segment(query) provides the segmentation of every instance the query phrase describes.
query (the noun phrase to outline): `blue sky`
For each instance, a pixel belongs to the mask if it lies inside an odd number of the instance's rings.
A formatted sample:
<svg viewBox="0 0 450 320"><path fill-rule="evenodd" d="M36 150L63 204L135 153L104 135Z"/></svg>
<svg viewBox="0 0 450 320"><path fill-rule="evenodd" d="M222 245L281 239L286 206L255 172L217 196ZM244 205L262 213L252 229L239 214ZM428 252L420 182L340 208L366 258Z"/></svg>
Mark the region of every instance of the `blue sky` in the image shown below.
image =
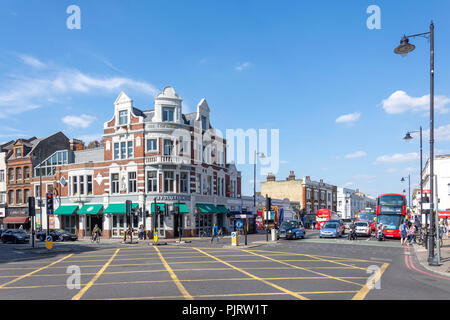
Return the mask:
<svg viewBox="0 0 450 320"><path fill-rule="evenodd" d="M212 125L224 132L228 128L280 129L280 168L276 175L277 179L285 179L293 169L298 178L308 175L339 186L347 186L374 195L384 192L400 192L408 186L400 183L401 177L411 173L413 186L419 180L418 139L408 142L401 140L406 131L429 127L426 96L429 92L429 42L422 38L411 39L417 49L404 59L392 52L403 34L427 32L432 18L436 26L436 118L436 153L450 153L450 54L450 2L445 1L175 1L16 1L3 0L0 5L0 122L0 141L32 136L46 136L61 129L68 137L95 138L101 134L103 123L111 118L114 99L122 89L134 100L136 108L153 108L153 95L167 85L172 85L184 100L185 113L192 111L204 96L210 105ZM81 8L81 30L68 30L66 8L73 3ZM378 5L381 11L381 30L369 30L366 25L368 5ZM251 195L253 191L253 165L239 165L244 178L243 185L244 194ZM428 137L424 141L424 151L429 152ZM257 182L266 177L258 175Z"/></svg>

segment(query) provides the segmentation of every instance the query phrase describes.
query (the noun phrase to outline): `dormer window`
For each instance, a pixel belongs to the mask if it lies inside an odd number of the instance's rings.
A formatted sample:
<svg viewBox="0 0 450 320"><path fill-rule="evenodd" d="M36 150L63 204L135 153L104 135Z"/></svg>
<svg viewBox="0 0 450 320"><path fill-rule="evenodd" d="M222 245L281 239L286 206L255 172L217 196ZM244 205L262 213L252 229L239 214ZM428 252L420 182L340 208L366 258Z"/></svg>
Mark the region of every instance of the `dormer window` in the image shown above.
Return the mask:
<svg viewBox="0 0 450 320"><path fill-rule="evenodd" d="M21 158L22 156L22 150L21 148L17 148L15 149L16 155L17 158Z"/></svg>
<svg viewBox="0 0 450 320"><path fill-rule="evenodd" d="M119 111L119 125L124 125L128 123L128 114L127 110L122 110L124 111Z"/></svg>
<svg viewBox="0 0 450 320"><path fill-rule="evenodd" d="M207 127L207 118L205 116L201 116L202 130L205 130L209 129Z"/></svg>
<svg viewBox="0 0 450 320"><path fill-rule="evenodd" d="M161 110L163 111L162 116L162 121L165 122L173 122L174 120L174 108L171 108L165 107Z"/></svg>

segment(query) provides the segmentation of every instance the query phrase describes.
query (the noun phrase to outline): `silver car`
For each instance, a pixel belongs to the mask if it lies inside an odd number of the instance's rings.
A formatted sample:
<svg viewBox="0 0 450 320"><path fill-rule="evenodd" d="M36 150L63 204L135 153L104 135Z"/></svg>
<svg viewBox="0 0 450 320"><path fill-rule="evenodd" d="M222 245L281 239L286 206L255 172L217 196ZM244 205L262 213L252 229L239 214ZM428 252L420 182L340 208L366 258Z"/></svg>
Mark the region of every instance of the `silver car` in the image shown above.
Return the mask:
<svg viewBox="0 0 450 320"><path fill-rule="evenodd" d="M364 221L360 221L355 223L356 228L355 232L356 230L357 235L371 236L371 227L369 223L369 222Z"/></svg>

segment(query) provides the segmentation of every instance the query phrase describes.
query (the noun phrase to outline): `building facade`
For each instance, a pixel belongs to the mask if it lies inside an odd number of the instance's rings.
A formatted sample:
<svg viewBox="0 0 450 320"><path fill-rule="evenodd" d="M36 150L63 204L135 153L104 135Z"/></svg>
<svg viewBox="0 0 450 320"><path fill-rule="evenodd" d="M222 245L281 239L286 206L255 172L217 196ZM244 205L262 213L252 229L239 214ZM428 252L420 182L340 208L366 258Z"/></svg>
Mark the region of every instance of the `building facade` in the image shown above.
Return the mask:
<svg viewBox="0 0 450 320"><path fill-rule="evenodd" d="M355 218L358 211L362 209L369 208L376 209L376 198L372 196L362 193L357 189L355 190L347 188L341 187L337 187L337 212L340 217L344 219L351 219Z"/></svg>
<svg viewBox="0 0 450 320"><path fill-rule="evenodd" d="M275 199L282 199L286 198L299 203L299 213L302 215L309 215L311 218L317 216L317 210L320 209L326 208L336 213L337 207L337 187L333 185L323 182L323 180L315 181L311 180L310 176L307 176L302 179L295 179L294 171L290 171L290 175L284 180L276 181L275 176L270 173L267 177L267 181L261 183L261 196L268 196Z"/></svg>
<svg viewBox="0 0 450 320"><path fill-rule="evenodd" d="M0 225L3 229L3 219L6 215L7 195L7 174L6 157L14 141L11 141L0 146Z"/></svg>
<svg viewBox="0 0 450 320"><path fill-rule="evenodd" d="M136 229L142 224L149 231L156 227L160 237L177 237L180 229L185 237L196 235L201 231L208 229L215 223L220 227L225 227L228 211L228 200L241 198L241 175L234 165L226 163L226 140L217 135L210 123L210 109L205 99L200 100L195 113L182 114L182 100L172 87L167 87L155 98L154 109L143 111L134 107L133 102L124 92L120 93L114 104L112 118L105 123L102 144L100 148L71 151L67 154L68 163L50 162L55 174L42 180L49 181L57 197L55 205L56 210L51 225L77 232L79 236L90 235L93 227L97 224L105 237L123 237L124 232L130 225ZM135 214L130 218L125 215L125 200L131 200ZM165 213L155 218L155 205ZM38 176L33 183L38 184Z"/></svg>
<svg viewBox="0 0 450 320"><path fill-rule="evenodd" d="M434 162L434 174L437 180L434 191L438 199L438 203L435 197L434 205L439 211L439 216L442 218L446 217L450 217L450 155L436 155ZM424 195L430 196L430 187L431 183L430 174L430 160L428 159L422 172L423 185ZM416 196L418 208L420 208L420 190Z"/></svg>

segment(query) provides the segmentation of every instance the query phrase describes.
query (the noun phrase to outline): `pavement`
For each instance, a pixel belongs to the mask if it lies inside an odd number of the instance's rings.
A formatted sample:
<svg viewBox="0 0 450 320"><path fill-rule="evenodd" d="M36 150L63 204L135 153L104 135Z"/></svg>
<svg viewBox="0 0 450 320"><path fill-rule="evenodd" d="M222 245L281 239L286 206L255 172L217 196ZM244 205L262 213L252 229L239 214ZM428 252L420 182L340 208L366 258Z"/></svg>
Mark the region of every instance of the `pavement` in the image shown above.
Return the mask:
<svg viewBox="0 0 450 320"><path fill-rule="evenodd" d="M440 266L430 266L428 263L428 250L423 246L419 246L414 243L414 249L420 263L425 269L450 278L450 239L444 235L443 244L440 250Z"/></svg>

